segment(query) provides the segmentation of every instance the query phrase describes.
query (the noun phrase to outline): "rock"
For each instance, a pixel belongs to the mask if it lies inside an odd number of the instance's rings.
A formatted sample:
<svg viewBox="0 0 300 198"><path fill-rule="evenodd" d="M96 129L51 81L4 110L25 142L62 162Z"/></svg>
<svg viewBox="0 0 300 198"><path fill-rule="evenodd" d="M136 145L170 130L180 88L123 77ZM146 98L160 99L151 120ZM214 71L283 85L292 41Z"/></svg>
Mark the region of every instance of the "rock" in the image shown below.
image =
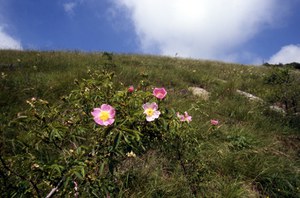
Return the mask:
<svg viewBox="0 0 300 198"><path fill-rule="evenodd" d="M197 96L202 99L206 101L210 99L209 98L210 93L204 89L199 87L189 87L188 90L192 92L193 95ZM237 90L237 93L249 99L250 101L259 102L263 103L264 101L264 100L256 96L246 92L239 90ZM276 105L273 105L269 106L269 109L275 111L284 115L286 114L286 111L281 107L275 104Z"/></svg>
<svg viewBox="0 0 300 198"><path fill-rule="evenodd" d="M204 100L208 100L209 98L209 92L202 88L196 87L190 87L187 89L193 93L193 95L194 95L199 97Z"/></svg>
<svg viewBox="0 0 300 198"><path fill-rule="evenodd" d="M264 102L263 99L260 98L249 93L241 91L242 90L237 90L237 93L246 97L251 101L262 102ZM269 109L273 111L275 111L284 115L286 114L286 113L285 109L276 104L274 105L269 106Z"/></svg>
<svg viewBox="0 0 300 198"><path fill-rule="evenodd" d="M275 111L284 115L286 114L286 112L283 108L276 105L273 105L269 107L271 110Z"/></svg>
<svg viewBox="0 0 300 198"><path fill-rule="evenodd" d="M247 98L251 101L259 102L263 102L264 101L260 98L249 93L241 91L242 90L237 90L237 93L241 95L246 97Z"/></svg>

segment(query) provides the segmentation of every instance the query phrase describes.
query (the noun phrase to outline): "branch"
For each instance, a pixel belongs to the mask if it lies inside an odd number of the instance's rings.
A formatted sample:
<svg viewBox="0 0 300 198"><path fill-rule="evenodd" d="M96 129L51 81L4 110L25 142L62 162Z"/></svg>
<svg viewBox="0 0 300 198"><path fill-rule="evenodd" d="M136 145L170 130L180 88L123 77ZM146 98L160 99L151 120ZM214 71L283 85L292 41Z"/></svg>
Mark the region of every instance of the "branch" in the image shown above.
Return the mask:
<svg viewBox="0 0 300 198"><path fill-rule="evenodd" d="M50 198L57 192L59 188L62 184L65 178L65 175L58 183L56 186L57 187L55 187L50 191L46 197L46 198Z"/></svg>

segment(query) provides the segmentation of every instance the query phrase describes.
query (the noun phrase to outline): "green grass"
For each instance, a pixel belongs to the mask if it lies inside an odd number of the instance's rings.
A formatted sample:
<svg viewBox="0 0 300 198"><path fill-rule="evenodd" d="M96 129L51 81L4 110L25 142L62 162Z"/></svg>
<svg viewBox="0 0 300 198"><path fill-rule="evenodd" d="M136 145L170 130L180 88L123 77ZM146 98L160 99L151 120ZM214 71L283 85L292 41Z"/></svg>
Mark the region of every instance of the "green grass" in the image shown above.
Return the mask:
<svg viewBox="0 0 300 198"><path fill-rule="evenodd" d="M274 72L272 68L250 66L218 62L155 56L123 54L68 52L17 51L1 50L0 55L1 88L0 99L1 125L0 129L1 135L0 144L1 156L6 156L9 151L9 143L17 132L6 128L16 115L27 107L25 101L33 97L46 99L52 103L58 102L61 96L70 92L74 87L74 79L87 78L87 70L103 69L115 72L115 80L127 86L132 85L136 86L140 80L145 79L153 86L164 87L168 90L167 102L181 111L188 109L193 118L188 135L182 131L184 141L180 159L176 157L176 150L167 142L162 145L158 145L152 150L128 160L121 164L119 174L123 179L118 197L273 197L300 197L300 135L299 116L288 117L269 110L268 95L273 91L271 86L265 84L265 77ZM210 100L204 101L193 95L187 89L191 86L196 86L204 88L210 92ZM262 104L249 101L236 93L237 88L265 99L266 103ZM210 129L209 119L220 119L220 127L214 131ZM298 82L300 78L298 71L293 71L294 80ZM299 87L289 87L298 91L300 84L294 84ZM1 178L0 185L5 186L5 182Z"/></svg>

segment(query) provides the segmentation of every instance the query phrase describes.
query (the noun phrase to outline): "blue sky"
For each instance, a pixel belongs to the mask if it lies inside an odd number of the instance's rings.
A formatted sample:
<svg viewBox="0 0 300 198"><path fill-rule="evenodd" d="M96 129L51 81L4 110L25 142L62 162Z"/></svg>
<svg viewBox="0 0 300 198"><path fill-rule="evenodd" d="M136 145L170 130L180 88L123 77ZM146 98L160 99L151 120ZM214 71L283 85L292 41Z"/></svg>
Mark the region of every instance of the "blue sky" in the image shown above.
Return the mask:
<svg viewBox="0 0 300 198"><path fill-rule="evenodd" d="M300 0L156 0L0 0L0 49L41 50L77 50L89 52L104 51L119 53L150 54L185 57L190 58L216 60L246 64L260 64L264 62L277 63L300 62Z"/></svg>

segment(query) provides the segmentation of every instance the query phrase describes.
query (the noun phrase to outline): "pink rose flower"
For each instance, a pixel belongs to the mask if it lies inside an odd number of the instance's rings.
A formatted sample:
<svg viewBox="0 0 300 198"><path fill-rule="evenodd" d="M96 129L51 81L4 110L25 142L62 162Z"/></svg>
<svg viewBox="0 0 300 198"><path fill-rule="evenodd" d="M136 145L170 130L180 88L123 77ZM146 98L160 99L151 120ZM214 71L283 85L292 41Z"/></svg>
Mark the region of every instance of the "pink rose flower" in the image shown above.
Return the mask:
<svg viewBox="0 0 300 198"><path fill-rule="evenodd" d="M135 87L131 86L128 88L128 92L131 93L134 91L134 88Z"/></svg>
<svg viewBox="0 0 300 198"><path fill-rule="evenodd" d="M219 122L218 120L211 119L213 120L210 120L211 125L216 126L220 123Z"/></svg>
<svg viewBox="0 0 300 198"><path fill-rule="evenodd" d="M184 112L184 115L182 115L178 112L177 111L177 116L180 120L180 121L184 122L185 121L189 123L191 120L192 122L192 116L188 115L188 113L186 112Z"/></svg>
<svg viewBox="0 0 300 198"><path fill-rule="evenodd" d="M161 112L156 109L158 109L158 105L154 102L153 103L149 104L151 103L147 103L142 106L144 110L144 112L142 113L146 114L146 119L148 122L153 121L159 117L160 113Z"/></svg>
<svg viewBox="0 0 300 198"><path fill-rule="evenodd" d="M107 126L113 124L115 120L115 109L111 106L107 104L102 104L100 108L94 108L92 112L90 113L93 115L94 119L94 121L98 124L103 126Z"/></svg>
<svg viewBox="0 0 300 198"><path fill-rule="evenodd" d="M165 88L154 88L153 93L153 95L157 98L161 100L167 95L167 90L166 92Z"/></svg>

